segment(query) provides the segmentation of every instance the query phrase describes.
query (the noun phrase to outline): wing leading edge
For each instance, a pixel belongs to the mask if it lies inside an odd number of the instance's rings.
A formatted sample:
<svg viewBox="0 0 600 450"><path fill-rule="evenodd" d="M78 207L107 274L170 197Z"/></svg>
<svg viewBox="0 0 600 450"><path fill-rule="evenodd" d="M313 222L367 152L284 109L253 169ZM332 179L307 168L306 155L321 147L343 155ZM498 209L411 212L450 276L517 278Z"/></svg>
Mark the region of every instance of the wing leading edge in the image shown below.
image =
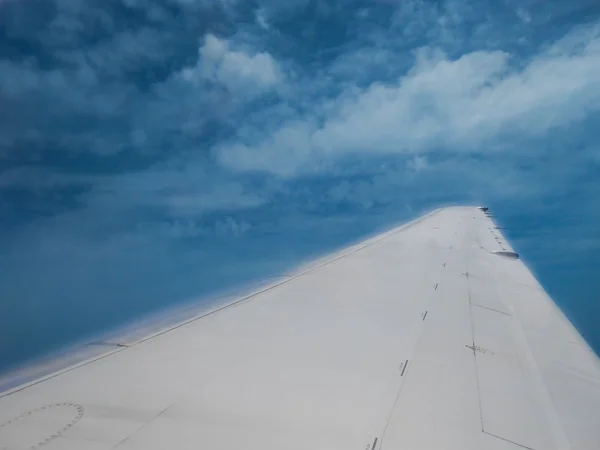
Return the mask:
<svg viewBox="0 0 600 450"><path fill-rule="evenodd" d="M352 247L219 310L190 320L168 330L0 395L0 449L134 450L208 448L215 450L260 449L388 450L399 449L595 449L600 447L600 365L597 357L536 281L483 208L459 207L439 209L423 218Z"/></svg>

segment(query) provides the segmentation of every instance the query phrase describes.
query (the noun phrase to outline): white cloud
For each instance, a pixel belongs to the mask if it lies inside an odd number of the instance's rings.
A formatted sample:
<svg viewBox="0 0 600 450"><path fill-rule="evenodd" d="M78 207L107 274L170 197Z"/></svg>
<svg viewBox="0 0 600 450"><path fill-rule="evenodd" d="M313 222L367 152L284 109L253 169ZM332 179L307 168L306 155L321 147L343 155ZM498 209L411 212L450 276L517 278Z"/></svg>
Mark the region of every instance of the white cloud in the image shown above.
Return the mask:
<svg viewBox="0 0 600 450"><path fill-rule="evenodd" d="M417 155L413 158L407 162L407 168L415 172L419 172L428 168L428 161L426 157Z"/></svg>
<svg viewBox="0 0 600 450"><path fill-rule="evenodd" d="M263 29L265 30L269 30L270 28L267 12L263 9L257 9L255 16L256 23Z"/></svg>
<svg viewBox="0 0 600 450"><path fill-rule="evenodd" d="M328 200L334 203L346 202L357 205L366 210L370 208L376 199L377 190L377 186L372 182L363 181L363 180L353 183L344 180L339 184L331 188L328 193Z"/></svg>
<svg viewBox="0 0 600 450"><path fill-rule="evenodd" d="M179 238L183 238L203 236L234 237L240 237L244 235L253 228L249 222L242 220L237 220L231 217L226 217L211 224L204 224L198 223L192 220L175 220L171 225L168 231L169 235Z"/></svg>
<svg viewBox="0 0 600 450"><path fill-rule="evenodd" d="M195 189L180 191L164 196L162 200L174 217L198 216L205 212L216 211L237 210L259 206L265 202L259 195L245 190L242 185L232 182L221 182L220 184L204 187L199 186ZM153 195L157 193L152 192Z"/></svg>
<svg viewBox="0 0 600 450"><path fill-rule="evenodd" d="M288 122L257 146L251 146L240 143L218 147L215 152L218 159L225 166L241 170L255 171L268 170L284 176L290 176L295 172L299 163L306 163L312 160L313 165L318 163L315 159L317 155L311 145L311 137L314 132L314 125L307 121Z"/></svg>
<svg viewBox="0 0 600 450"><path fill-rule="evenodd" d="M483 153L506 133L524 137L540 136L552 129L573 123L600 109L600 34L597 29L586 29L573 32L518 69L511 66L511 55L501 51L479 51L468 53L457 59L451 59L438 50L424 49L419 50L414 66L402 77L392 84L374 83L364 90L350 88L320 110L328 111L321 123L313 116L287 123L275 130L267 130L259 142L240 142L220 146L215 150L219 161L227 167L241 171L264 171L286 176L321 168L329 160L350 154L373 154L424 153L438 151ZM257 135L243 130L240 135Z"/></svg>
<svg viewBox="0 0 600 450"><path fill-rule="evenodd" d="M71 187L76 185L81 186L89 185L103 181L106 177L96 175L82 174L70 174L54 172L50 172L42 169L38 166L33 165L11 168L0 172L0 189L29 189L35 192L42 192L46 189L53 189Z"/></svg>
<svg viewBox="0 0 600 450"><path fill-rule="evenodd" d="M516 13L519 19L523 22L528 24L532 21L532 17L531 16L526 10L521 8L517 8Z"/></svg>
<svg viewBox="0 0 600 450"><path fill-rule="evenodd" d="M239 50L232 50L228 41L217 37L211 34L206 34L204 43L199 51L200 59L197 65L182 71L182 77L189 82L194 83L209 81L220 83L236 94L251 97L272 89L284 79L278 64L268 52L260 52L252 54Z"/></svg>
<svg viewBox="0 0 600 450"><path fill-rule="evenodd" d="M85 198L87 204L90 208L101 211L108 210L130 211L138 208L163 211L169 218L194 219L215 211L235 211L260 206L268 200L259 192L253 191L237 180L229 180L216 173L212 173L200 164L187 161L184 169L175 169L168 167L154 167L142 172L107 177L102 185L90 191Z"/></svg>
<svg viewBox="0 0 600 450"><path fill-rule="evenodd" d="M222 236L230 236L239 237L243 235L249 231L253 227L248 222L244 221L238 221L230 217L226 217L226 218L216 223L214 228L217 235Z"/></svg>

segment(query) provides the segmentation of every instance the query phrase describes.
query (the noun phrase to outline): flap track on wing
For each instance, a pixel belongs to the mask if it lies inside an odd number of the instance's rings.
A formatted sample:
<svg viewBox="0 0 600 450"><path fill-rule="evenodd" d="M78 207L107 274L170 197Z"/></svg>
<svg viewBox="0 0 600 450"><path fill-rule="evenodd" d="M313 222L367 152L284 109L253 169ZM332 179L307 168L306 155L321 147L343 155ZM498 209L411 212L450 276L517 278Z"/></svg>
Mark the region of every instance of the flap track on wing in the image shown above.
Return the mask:
<svg viewBox="0 0 600 450"><path fill-rule="evenodd" d="M497 255L512 259L519 259L519 254L515 252L511 251L494 251L491 253Z"/></svg>

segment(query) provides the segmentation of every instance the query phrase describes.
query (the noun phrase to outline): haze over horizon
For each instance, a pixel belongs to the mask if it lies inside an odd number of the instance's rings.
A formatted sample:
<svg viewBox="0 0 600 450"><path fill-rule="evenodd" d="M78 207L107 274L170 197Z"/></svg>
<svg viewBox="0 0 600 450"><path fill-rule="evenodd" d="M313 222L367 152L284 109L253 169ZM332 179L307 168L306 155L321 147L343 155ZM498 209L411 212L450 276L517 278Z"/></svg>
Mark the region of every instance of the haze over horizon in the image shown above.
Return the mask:
<svg viewBox="0 0 600 450"><path fill-rule="evenodd" d="M458 204L486 204L495 212L505 234L546 289L596 351L600 353L600 134L600 5L597 1L341 0L3 0L0 9L0 373L81 339L199 297L286 271L300 263L439 206Z"/></svg>

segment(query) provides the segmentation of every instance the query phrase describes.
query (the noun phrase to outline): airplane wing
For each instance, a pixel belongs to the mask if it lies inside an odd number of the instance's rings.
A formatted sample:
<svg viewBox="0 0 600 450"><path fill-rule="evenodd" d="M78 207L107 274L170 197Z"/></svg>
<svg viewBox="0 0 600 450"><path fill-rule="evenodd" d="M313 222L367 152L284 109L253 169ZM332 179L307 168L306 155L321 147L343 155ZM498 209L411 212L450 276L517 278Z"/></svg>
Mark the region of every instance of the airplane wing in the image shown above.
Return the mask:
<svg viewBox="0 0 600 450"><path fill-rule="evenodd" d="M0 395L0 449L89 450L308 450L435 450L600 449L600 360L552 301L500 233L485 208L453 207L434 211L420 219L339 252L244 298L141 340L113 348L110 352Z"/></svg>

